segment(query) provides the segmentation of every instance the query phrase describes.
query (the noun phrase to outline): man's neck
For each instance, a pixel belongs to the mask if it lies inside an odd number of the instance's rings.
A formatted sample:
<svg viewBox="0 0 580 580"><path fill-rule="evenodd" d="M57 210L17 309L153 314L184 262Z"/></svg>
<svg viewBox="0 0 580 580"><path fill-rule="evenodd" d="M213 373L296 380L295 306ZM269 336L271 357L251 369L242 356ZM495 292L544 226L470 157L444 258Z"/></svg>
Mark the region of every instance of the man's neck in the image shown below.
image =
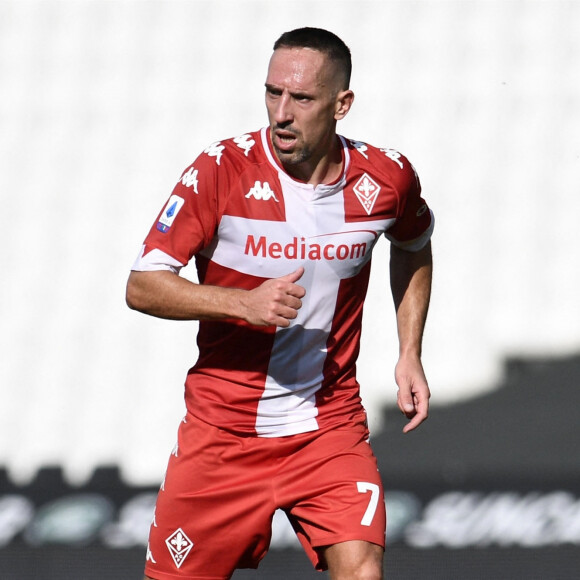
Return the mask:
<svg viewBox="0 0 580 580"><path fill-rule="evenodd" d="M300 164L294 165L288 165L279 160L280 163L286 172L292 177L298 180L312 185L315 187L321 184L330 184L336 182L341 176L343 169L343 159L341 142L337 135L334 135L333 146L331 146L327 154L317 159L310 159Z"/></svg>

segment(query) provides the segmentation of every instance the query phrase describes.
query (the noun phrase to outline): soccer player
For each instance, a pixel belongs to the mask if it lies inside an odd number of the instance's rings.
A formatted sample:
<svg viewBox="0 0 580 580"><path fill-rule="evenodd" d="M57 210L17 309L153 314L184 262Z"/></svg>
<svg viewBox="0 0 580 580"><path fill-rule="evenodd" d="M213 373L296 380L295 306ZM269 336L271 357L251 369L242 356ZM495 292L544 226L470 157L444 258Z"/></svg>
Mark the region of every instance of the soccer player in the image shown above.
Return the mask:
<svg viewBox="0 0 580 580"><path fill-rule="evenodd" d="M268 549L274 510L283 509L315 568L329 571L331 579L381 579L386 521L382 483L368 439L369 435L355 370L372 249L383 233L391 243L391 287L397 315L399 358L395 369L399 407L409 420L403 431L415 429L427 416L430 393L421 362L421 344L430 295L432 214L421 196L419 180L410 162L397 151L346 139L336 133L336 123L347 115L355 98L350 88L351 52L340 38L323 29L303 28L284 33L275 43L267 74L265 99L269 122L266 128L209 145L183 173L149 233L128 280L127 300L129 307L164 319L199 320L199 358L185 379L186 411L158 498L146 558L146 579L229 579L236 568L256 568ZM179 271L195 257L199 285L179 276Z"/></svg>

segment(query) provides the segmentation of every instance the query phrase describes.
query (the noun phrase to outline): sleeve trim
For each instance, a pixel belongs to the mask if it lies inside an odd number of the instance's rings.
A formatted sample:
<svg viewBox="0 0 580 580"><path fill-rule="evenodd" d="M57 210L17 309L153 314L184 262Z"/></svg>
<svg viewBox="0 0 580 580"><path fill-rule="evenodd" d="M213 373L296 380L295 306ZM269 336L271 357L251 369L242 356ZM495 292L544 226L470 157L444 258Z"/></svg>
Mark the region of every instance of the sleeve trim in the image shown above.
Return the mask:
<svg viewBox="0 0 580 580"><path fill-rule="evenodd" d="M174 258L162 251L155 248L147 252L146 251L146 247L144 244L131 269L135 271L155 271L164 270L171 271L178 275L184 265Z"/></svg>
<svg viewBox="0 0 580 580"><path fill-rule="evenodd" d="M415 252L419 251L425 247L431 238L434 229L435 221L433 212L429 209L431 216L431 220L429 226L422 235L415 239L403 241L398 240L391 236L386 231L385 235L395 246L406 251Z"/></svg>

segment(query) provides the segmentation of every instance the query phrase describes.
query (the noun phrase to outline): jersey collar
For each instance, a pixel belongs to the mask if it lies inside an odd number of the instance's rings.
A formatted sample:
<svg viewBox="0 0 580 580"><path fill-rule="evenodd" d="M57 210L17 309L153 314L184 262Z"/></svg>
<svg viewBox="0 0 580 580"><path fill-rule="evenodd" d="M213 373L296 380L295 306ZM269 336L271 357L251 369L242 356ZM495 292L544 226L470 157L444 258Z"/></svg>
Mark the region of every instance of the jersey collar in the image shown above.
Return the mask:
<svg viewBox="0 0 580 580"><path fill-rule="evenodd" d="M292 183L302 189L317 193L317 197L329 195L343 189L346 182L346 176L348 168L350 164L350 155L345 138L338 134L341 144L341 153L343 162L343 166L341 174L337 180L330 184L320 184L316 187L312 185L296 179L289 175L282 167L274 153L270 137L269 127L263 127L260 132L263 148L269 163L275 168L278 173L280 179Z"/></svg>

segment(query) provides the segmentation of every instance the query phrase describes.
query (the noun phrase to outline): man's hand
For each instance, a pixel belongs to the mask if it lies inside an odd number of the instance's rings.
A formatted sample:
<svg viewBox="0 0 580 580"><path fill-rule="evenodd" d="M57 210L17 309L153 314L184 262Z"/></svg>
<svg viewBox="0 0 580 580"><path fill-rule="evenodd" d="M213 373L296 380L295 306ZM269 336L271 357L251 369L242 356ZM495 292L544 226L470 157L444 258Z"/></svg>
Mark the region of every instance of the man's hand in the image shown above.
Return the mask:
<svg viewBox="0 0 580 580"><path fill-rule="evenodd" d="M420 359L416 357L401 357L398 362L395 371L395 379L399 388L397 396L397 400L398 406L404 415L411 421L404 427L403 432L407 433L418 427L428 416L430 392L425 375L422 364Z"/></svg>
<svg viewBox="0 0 580 580"><path fill-rule="evenodd" d="M304 273L304 268L300 267L290 274L277 278L267 280L254 289L247 292L239 299L245 308L244 319L251 324L263 326L275 325L281 327L288 327L291 320L295 319L302 304L301 298L305 296L306 292L304 288L296 283Z"/></svg>

